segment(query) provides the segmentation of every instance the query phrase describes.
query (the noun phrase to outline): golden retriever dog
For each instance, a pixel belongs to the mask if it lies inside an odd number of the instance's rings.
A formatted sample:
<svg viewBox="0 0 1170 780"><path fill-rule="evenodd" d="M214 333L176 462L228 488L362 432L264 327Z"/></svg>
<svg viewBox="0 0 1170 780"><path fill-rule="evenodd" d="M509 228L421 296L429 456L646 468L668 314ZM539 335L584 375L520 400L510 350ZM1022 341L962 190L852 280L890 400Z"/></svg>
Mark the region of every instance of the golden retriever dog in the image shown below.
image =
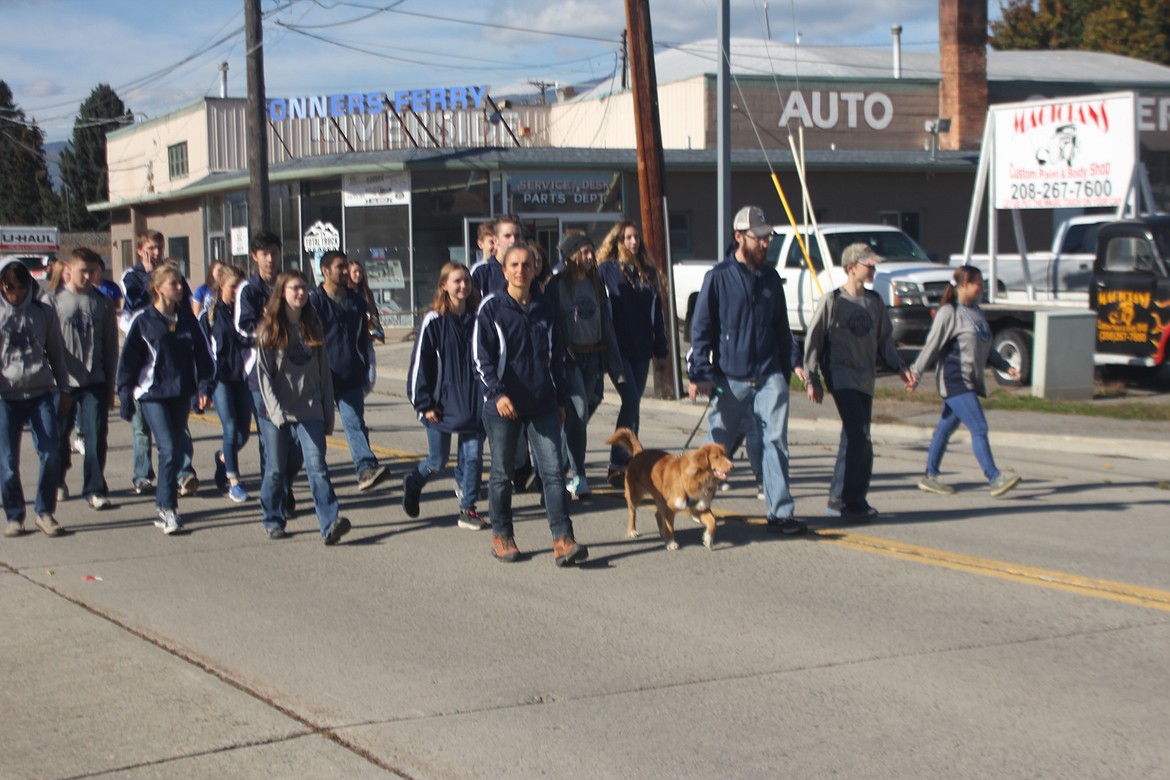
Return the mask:
<svg viewBox="0 0 1170 780"><path fill-rule="evenodd" d="M679 455L673 455L662 450L645 450L635 435L629 428L620 428L607 440L607 444L620 446L628 450L632 456L625 473L625 495L629 512L627 536L635 539L638 535L635 523L637 506L648 493L657 505L656 518L660 534L668 550L677 550L679 546L674 538L675 513L686 510L696 522L705 526L703 545L711 550L716 522L710 507L717 485L726 479L733 466L723 446L711 443Z"/></svg>

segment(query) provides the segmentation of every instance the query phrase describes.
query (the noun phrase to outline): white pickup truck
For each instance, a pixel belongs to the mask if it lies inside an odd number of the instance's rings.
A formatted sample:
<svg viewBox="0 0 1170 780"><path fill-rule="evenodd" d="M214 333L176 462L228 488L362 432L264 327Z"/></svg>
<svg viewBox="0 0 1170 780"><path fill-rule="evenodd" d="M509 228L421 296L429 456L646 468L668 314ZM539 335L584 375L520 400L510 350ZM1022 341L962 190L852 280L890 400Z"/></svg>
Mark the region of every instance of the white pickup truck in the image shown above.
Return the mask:
<svg viewBox="0 0 1170 780"><path fill-rule="evenodd" d="M932 315L953 275L953 268L930 261L924 250L901 230L890 226L871 224L823 223L815 234L810 226L799 228L816 274L809 269L794 230L789 226L775 226L767 260L774 264L783 281L790 325L797 337L802 339L820 298L845 282L845 272L839 263L841 252L852 243L865 243L887 260L878 265L872 286L889 307L896 342L921 345L929 329ZM705 274L714 264L710 261L693 260L674 263L673 275L676 312L685 318L685 333L689 340L695 302Z"/></svg>
<svg viewBox="0 0 1170 780"><path fill-rule="evenodd" d="M1115 214L1095 214L1073 217L1060 223L1054 235L1051 248L1047 250L1027 253L1028 266L1036 301L1074 300L1078 303L1087 303L1096 252L1097 232L1101 226L1116 219ZM1028 279L1021 254L996 253L996 291L1001 294L1020 293L1028 291ZM950 261L951 266L963 265L965 261L981 270L985 278L989 278L990 259L988 254L972 254L968 260L962 253L951 254Z"/></svg>

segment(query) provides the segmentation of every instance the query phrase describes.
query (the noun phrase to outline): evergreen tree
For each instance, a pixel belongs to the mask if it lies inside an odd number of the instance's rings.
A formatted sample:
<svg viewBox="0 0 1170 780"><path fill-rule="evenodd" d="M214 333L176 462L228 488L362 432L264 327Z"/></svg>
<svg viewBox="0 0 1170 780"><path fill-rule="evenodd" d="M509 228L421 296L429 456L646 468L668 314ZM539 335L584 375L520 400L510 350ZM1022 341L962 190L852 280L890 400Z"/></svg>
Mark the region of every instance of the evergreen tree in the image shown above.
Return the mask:
<svg viewBox="0 0 1170 780"><path fill-rule="evenodd" d="M1116 0L1106 3L1093 0L1009 0L1006 5L1001 5L1001 19L992 23L989 41L994 48L1004 50L1053 50L1062 49L1100 51L1124 55L1162 64L1170 64L1170 0Z"/></svg>
<svg viewBox="0 0 1170 780"><path fill-rule="evenodd" d="M62 151L60 162L62 180L67 192L68 223L74 230L102 230L109 227L109 213L90 213L85 204L109 200L109 189L106 153L106 133L123 126L129 121L130 116L124 104L111 87L104 83L98 85L81 105L75 123L70 147Z"/></svg>
<svg viewBox="0 0 1170 780"><path fill-rule="evenodd" d="M55 225L59 210L59 201L53 189L46 162L43 133L35 123L28 120L23 111L16 106L12 91L4 81L0 79L0 223L11 225Z"/></svg>

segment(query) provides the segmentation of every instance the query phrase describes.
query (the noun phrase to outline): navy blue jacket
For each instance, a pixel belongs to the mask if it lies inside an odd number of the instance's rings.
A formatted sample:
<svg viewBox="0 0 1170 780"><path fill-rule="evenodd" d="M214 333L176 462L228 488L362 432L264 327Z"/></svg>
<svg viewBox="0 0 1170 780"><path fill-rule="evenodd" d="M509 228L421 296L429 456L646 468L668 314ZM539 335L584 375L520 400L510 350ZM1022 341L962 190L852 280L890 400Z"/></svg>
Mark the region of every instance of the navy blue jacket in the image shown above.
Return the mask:
<svg viewBox="0 0 1170 780"><path fill-rule="evenodd" d="M504 290L483 299L476 317L473 353L476 370L484 387L483 415L499 416L496 403L500 395L508 395L520 417L525 418L552 411L568 403L568 390L565 377L564 352L559 331L555 324L555 314L544 295L533 292L527 311Z"/></svg>
<svg viewBox="0 0 1170 780"><path fill-rule="evenodd" d="M754 270L737 260L733 252L705 275L692 318L692 354L688 371L691 382L715 381L721 376L742 380L760 380L780 371L788 381L793 367L793 337L787 320L787 308L782 281L774 267L766 264Z"/></svg>
<svg viewBox="0 0 1170 780"><path fill-rule="evenodd" d="M244 367L250 389L254 392L260 392L257 374L257 355L255 347L255 334L263 319L263 312L272 293L272 287L260 277L258 273L254 273L238 286L236 294L234 324L244 346Z"/></svg>
<svg viewBox="0 0 1170 780"><path fill-rule="evenodd" d="M121 402L123 418L132 413L135 401L162 401L180 399L187 401L197 394L210 396L214 389L214 368L208 344L190 308L180 303L178 309L178 321L172 333L169 320L152 305L144 309L131 321L123 346L117 373L116 389Z"/></svg>
<svg viewBox="0 0 1170 780"><path fill-rule="evenodd" d="M214 322L209 322L209 310L205 309L200 316L200 325L209 342L215 368L214 375L216 382L244 382L246 378L244 367L244 355L248 346L235 329L234 322L234 306L217 299L213 305L215 315Z"/></svg>
<svg viewBox="0 0 1170 780"><path fill-rule="evenodd" d="M144 267L140 261L123 273L121 280L123 294L122 325L123 331L128 330L130 319L134 313L153 304L150 282L151 275ZM185 277L180 277L184 293L183 299L180 305L191 309L192 296L189 286Z"/></svg>
<svg viewBox="0 0 1170 780"><path fill-rule="evenodd" d="M408 398L425 426L448 433L478 433L481 429L480 415L483 404L483 387L476 373L472 357L472 349L475 321L475 313L440 315L432 310L424 318L419 328L407 378ZM424 412L437 409L442 416L436 424L424 418Z"/></svg>
<svg viewBox="0 0 1170 780"><path fill-rule="evenodd" d="M335 395L347 388L364 386L368 382L370 337L368 328L367 307L363 297L355 291L345 288L343 305L339 305L331 298L321 285L309 294L309 303L313 306L321 321L325 342L325 350L330 367Z"/></svg>
<svg viewBox="0 0 1170 780"><path fill-rule="evenodd" d="M624 358L631 361L644 362L652 357L663 358L667 356L667 345L663 314L657 287L654 283L645 284L637 274L627 275L621 263L616 259L597 264L598 271L605 285L611 307L614 330Z"/></svg>
<svg viewBox="0 0 1170 780"><path fill-rule="evenodd" d="M472 280L480 291L481 296L485 298L490 294L497 292L500 288L505 286L505 280L501 263L493 256L484 259L475 265L471 270Z"/></svg>

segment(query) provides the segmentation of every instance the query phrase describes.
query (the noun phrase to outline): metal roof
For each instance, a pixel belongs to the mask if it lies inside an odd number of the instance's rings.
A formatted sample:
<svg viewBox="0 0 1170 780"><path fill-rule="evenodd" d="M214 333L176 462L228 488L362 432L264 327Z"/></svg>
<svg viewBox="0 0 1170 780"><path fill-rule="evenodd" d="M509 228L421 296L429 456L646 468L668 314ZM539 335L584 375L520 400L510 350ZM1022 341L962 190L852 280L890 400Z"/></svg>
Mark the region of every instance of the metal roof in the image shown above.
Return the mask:
<svg viewBox="0 0 1170 780"><path fill-rule="evenodd" d="M732 74L739 77L773 77L786 79L882 81L893 81L893 48L832 47L785 44L754 38L732 38L730 44L730 66ZM987 53L987 76L990 83L1024 81L1078 83L1088 83L1116 88L1151 86L1170 89L1170 67L1113 54L1082 51L1000 51L989 49ZM718 44L716 39L707 39L662 49L655 56L656 77L659 85L717 74ZM940 59L937 52L902 52L901 80L938 82L941 78ZM594 100L620 91L611 80L583 93L576 100Z"/></svg>

